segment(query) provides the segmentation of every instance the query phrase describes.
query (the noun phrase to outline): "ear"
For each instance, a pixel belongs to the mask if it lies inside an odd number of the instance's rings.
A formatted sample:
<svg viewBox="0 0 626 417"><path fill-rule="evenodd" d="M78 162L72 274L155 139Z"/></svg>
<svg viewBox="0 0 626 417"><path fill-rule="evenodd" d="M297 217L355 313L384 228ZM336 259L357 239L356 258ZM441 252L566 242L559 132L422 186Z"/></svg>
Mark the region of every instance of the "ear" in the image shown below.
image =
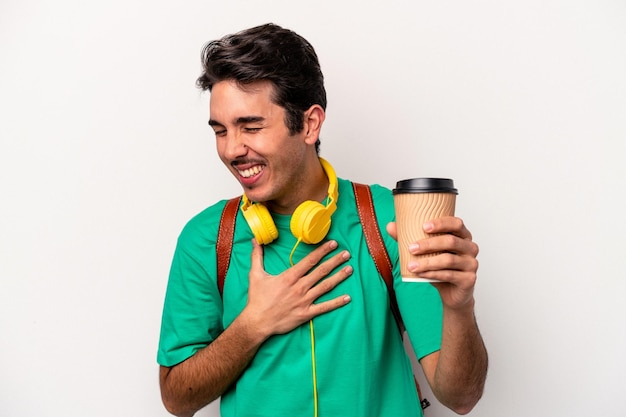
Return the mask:
<svg viewBox="0 0 626 417"><path fill-rule="evenodd" d="M323 108L317 104L313 104L304 114L304 127L305 139L306 143L313 145L318 140L322 125L325 119L325 112Z"/></svg>

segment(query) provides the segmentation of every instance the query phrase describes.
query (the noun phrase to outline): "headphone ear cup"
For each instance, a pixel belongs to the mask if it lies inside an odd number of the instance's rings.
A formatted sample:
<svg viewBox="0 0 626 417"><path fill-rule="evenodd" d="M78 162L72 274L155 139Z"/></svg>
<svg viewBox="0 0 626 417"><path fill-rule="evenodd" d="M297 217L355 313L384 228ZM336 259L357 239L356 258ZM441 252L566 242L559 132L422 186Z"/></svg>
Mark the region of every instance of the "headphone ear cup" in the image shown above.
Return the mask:
<svg viewBox="0 0 626 417"><path fill-rule="evenodd" d="M278 236L278 231L275 225L268 208L261 204L253 204L244 210L243 209L243 214L258 243L263 245L268 244L275 240Z"/></svg>
<svg viewBox="0 0 626 417"><path fill-rule="evenodd" d="M318 202L310 201L306 201L297 207L292 216L290 226L292 234L297 238L308 244L315 244L320 242L327 234L329 230L331 222L331 212L323 205Z"/></svg>

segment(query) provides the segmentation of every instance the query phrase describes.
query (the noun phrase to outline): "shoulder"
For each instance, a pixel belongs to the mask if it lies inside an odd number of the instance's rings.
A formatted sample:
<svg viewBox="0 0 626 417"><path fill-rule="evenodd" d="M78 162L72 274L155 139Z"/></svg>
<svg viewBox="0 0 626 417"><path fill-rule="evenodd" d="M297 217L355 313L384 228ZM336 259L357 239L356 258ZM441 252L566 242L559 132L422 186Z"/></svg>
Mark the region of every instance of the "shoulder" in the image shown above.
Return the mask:
<svg viewBox="0 0 626 417"><path fill-rule="evenodd" d="M392 193L391 189L379 184L366 184L362 183L360 184L365 185L370 188L372 195L375 200L382 199L393 199ZM352 194L353 184L359 182L354 182L348 179L338 178L339 190L343 192L350 190Z"/></svg>
<svg viewBox="0 0 626 417"><path fill-rule="evenodd" d="M399 276L399 268L397 264L398 254L397 243L393 237L386 232L386 228L389 223L395 221L395 212L393 194L391 189L378 184L362 184L368 187L371 193L373 204L373 212L369 212L375 216L378 227L379 235L382 239L392 262L395 274ZM368 216L360 217L356 204L363 209L363 201L357 201L354 197L353 183L346 180L340 180L340 193L342 188L344 193L350 195L354 199L355 203L352 207L352 219L356 223L349 226L353 226L359 223L363 226L364 222L369 222L371 217ZM365 214L370 210L366 210L361 212ZM363 233L360 238L364 238Z"/></svg>
<svg viewBox="0 0 626 417"><path fill-rule="evenodd" d="M394 204L392 190L379 184L362 184L369 187L372 197L376 214L379 219L385 219L390 222L394 216ZM340 188L340 192L349 193L353 196L353 184L351 181L343 179L339 179Z"/></svg>
<svg viewBox="0 0 626 417"><path fill-rule="evenodd" d="M378 209L379 205L381 208L390 209L393 211L394 207L393 202L393 195L391 189L378 184L369 185L375 205Z"/></svg>
<svg viewBox="0 0 626 417"><path fill-rule="evenodd" d="M219 224L222 212L228 200L221 200L198 213L191 218L185 225L180 233L178 241L179 245L188 246L195 246L199 244L202 246L213 245L217 239Z"/></svg>

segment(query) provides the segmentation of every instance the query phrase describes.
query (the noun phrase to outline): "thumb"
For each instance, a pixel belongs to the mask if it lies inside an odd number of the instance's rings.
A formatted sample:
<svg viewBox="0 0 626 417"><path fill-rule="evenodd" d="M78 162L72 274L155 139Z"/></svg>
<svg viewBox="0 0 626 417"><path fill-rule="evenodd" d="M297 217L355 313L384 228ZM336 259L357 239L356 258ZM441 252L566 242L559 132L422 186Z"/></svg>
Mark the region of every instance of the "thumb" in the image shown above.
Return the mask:
<svg viewBox="0 0 626 417"><path fill-rule="evenodd" d="M396 224L395 222L391 222L386 225L386 230L389 235L396 240L397 240L397 231Z"/></svg>
<svg viewBox="0 0 626 417"><path fill-rule="evenodd" d="M253 272L261 275L264 274L263 255L263 250L262 246L258 243L256 239L252 239L253 250L251 256L251 272Z"/></svg>

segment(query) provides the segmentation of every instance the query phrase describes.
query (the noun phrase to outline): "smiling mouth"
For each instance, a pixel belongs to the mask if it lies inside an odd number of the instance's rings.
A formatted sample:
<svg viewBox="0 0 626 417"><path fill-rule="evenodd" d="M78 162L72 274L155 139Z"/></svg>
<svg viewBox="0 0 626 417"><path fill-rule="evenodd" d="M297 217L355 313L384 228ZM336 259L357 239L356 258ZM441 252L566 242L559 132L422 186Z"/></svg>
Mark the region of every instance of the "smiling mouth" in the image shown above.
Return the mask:
<svg viewBox="0 0 626 417"><path fill-rule="evenodd" d="M254 176L258 174L263 171L265 167L262 165L256 165L244 170L238 169L240 168L235 167L237 170L240 176L244 178L249 178Z"/></svg>

